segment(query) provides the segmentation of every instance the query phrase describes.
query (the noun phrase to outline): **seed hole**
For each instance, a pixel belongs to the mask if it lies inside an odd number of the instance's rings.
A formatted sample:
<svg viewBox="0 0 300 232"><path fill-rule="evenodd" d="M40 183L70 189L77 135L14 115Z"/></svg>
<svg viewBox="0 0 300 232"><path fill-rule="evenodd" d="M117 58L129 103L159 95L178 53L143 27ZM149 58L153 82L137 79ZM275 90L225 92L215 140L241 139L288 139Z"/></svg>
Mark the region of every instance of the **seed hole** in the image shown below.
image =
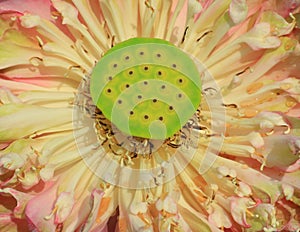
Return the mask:
<svg viewBox="0 0 300 232"><path fill-rule="evenodd" d="M140 55L144 55L144 52L143 51L139 53Z"/></svg>
<svg viewBox="0 0 300 232"><path fill-rule="evenodd" d="M153 99L153 103L156 103L157 101L157 99Z"/></svg>
<svg viewBox="0 0 300 232"><path fill-rule="evenodd" d="M133 70L129 71L129 75L133 75L133 71L131 71Z"/></svg>
<svg viewBox="0 0 300 232"><path fill-rule="evenodd" d="M178 81L179 83L183 83L183 79L179 79Z"/></svg>
<svg viewBox="0 0 300 232"><path fill-rule="evenodd" d="M163 117L161 115L159 118L160 121L163 121Z"/></svg>
<svg viewBox="0 0 300 232"><path fill-rule="evenodd" d="M122 100L118 100L118 104L122 104Z"/></svg>
<svg viewBox="0 0 300 232"><path fill-rule="evenodd" d="M148 115L144 115L144 119L149 119L149 116Z"/></svg>
<svg viewBox="0 0 300 232"><path fill-rule="evenodd" d="M146 81L142 82L145 84L143 85L148 85L148 82Z"/></svg>
<svg viewBox="0 0 300 232"><path fill-rule="evenodd" d="M129 58L131 57L127 56L126 55L125 60L129 60Z"/></svg>
<svg viewBox="0 0 300 232"><path fill-rule="evenodd" d="M144 67L145 72L146 71L150 68L146 66L147 67Z"/></svg>
<svg viewBox="0 0 300 232"><path fill-rule="evenodd" d="M138 99L142 99L142 95L138 95Z"/></svg>
<svg viewBox="0 0 300 232"><path fill-rule="evenodd" d="M182 98L182 94L178 94L178 97L181 98Z"/></svg>
<svg viewBox="0 0 300 232"><path fill-rule="evenodd" d="M161 89L165 89L166 87L167 86L163 85L162 84Z"/></svg>
<svg viewBox="0 0 300 232"><path fill-rule="evenodd" d="M175 68L178 66L176 64L172 64L172 67Z"/></svg>
<svg viewBox="0 0 300 232"><path fill-rule="evenodd" d="M173 106L169 106L169 110L173 110L174 109Z"/></svg>
<svg viewBox="0 0 300 232"><path fill-rule="evenodd" d="M112 76L109 76L108 79L109 80L111 81L113 79Z"/></svg>
<svg viewBox="0 0 300 232"><path fill-rule="evenodd" d="M131 86L128 84L126 84L126 88L129 88Z"/></svg>
<svg viewBox="0 0 300 232"><path fill-rule="evenodd" d="M159 59L161 56L161 54L158 53L157 56Z"/></svg>
<svg viewBox="0 0 300 232"><path fill-rule="evenodd" d="M115 68L119 65L116 64L114 64L113 67Z"/></svg>
<svg viewBox="0 0 300 232"><path fill-rule="evenodd" d="M111 89L107 89L107 92L110 93L113 91Z"/></svg>
<svg viewBox="0 0 300 232"><path fill-rule="evenodd" d="M162 72L160 71L158 71L158 75L161 76L162 74Z"/></svg>
<svg viewBox="0 0 300 232"><path fill-rule="evenodd" d="M132 111L130 111L130 115L133 115L135 113Z"/></svg>

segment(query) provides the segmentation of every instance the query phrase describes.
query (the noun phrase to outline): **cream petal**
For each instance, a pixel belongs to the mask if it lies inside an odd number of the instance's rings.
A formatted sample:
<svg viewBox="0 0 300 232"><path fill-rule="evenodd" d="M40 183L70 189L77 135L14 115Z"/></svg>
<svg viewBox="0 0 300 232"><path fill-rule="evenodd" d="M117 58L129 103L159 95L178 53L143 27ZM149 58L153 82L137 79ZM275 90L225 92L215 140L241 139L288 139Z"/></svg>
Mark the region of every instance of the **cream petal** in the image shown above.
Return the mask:
<svg viewBox="0 0 300 232"><path fill-rule="evenodd" d="M196 22L192 25L185 43L184 44L184 49L188 51L193 51L194 47L194 45L197 40L201 35L202 34L208 31L208 28L210 28L213 26L220 16L224 14L224 13L227 9L230 3L230 1L225 0L227 1L214 1L206 10L201 13L201 17L198 18Z"/></svg>
<svg viewBox="0 0 300 232"><path fill-rule="evenodd" d="M72 5L60 0L56 0L52 1L55 8L62 14L63 20L63 24L69 25L80 32L83 37L85 37L86 41L90 44L86 47L90 47L95 50L95 52L93 51L94 54L101 54L103 51L95 40L87 30L87 28L79 21L78 17L78 13L77 9L73 6ZM80 64L84 63L83 59L81 62L76 63ZM94 62L96 62L96 60L94 57ZM98 59L101 57L97 57ZM89 70L88 68L85 69ZM93 66L93 61L92 64Z"/></svg>
<svg viewBox="0 0 300 232"><path fill-rule="evenodd" d="M1 127L0 132L1 141L8 141L32 135L32 134L71 122L71 118L72 110L67 108L63 108L53 109L35 106L33 105L4 105L0 107L0 123ZM53 121L53 115L57 116L57 120Z"/></svg>
<svg viewBox="0 0 300 232"><path fill-rule="evenodd" d="M41 55L39 49L32 47L28 47L22 46L15 44L8 40L4 40L0 41L0 50L1 54L0 63L0 69L2 69L17 65L30 64L30 62L31 58L36 57L40 57ZM10 52L14 50L14 53Z"/></svg>
<svg viewBox="0 0 300 232"><path fill-rule="evenodd" d="M1 155L0 160L0 166L6 169L10 170L14 170L23 166L25 162L24 158L19 155L15 153L8 153L4 155Z"/></svg>
<svg viewBox="0 0 300 232"><path fill-rule="evenodd" d="M293 186L289 185L290 184L283 183L282 186L283 192L287 200L290 200L292 197L294 193L294 189Z"/></svg>
<svg viewBox="0 0 300 232"><path fill-rule="evenodd" d="M299 149L299 145L295 145L300 142L300 138L298 137L287 136L281 135L273 135L275 136L270 136L265 138L265 148L262 152L266 160L265 164L267 167L271 167L275 166L283 168L287 168L289 166L294 164L299 158L298 154ZM281 155L284 154L284 156Z"/></svg>
<svg viewBox="0 0 300 232"><path fill-rule="evenodd" d="M190 231L216 231L214 232L220 231L213 225L211 225L205 217L205 216L192 209L186 205L183 205L179 204L178 207L179 211L181 214L183 218L187 223L189 226Z"/></svg>
<svg viewBox="0 0 300 232"><path fill-rule="evenodd" d="M101 25L95 12L93 11L91 2L86 0L73 0L74 5L75 5L80 13L80 14L84 19L86 23L88 28L94 36L96 41L101 45L102 49L106 50L110 49L109 48L107 44L107 39L105 35L106 33L103 26ZM131 7L135 5L136 4L132 4ZM126 26L128 25L127 23Z"/></svg>
<svg viewBox="0 0 300 232"><path fill-rule="evenodd" d="M90 231L94 223L96 222L98 211L99 208L104 194L104 192L98 189L94 189L92 192L91 199L90 198L91 209L90 213L86 221L81 228L82 232L86 232Z"/></svg>

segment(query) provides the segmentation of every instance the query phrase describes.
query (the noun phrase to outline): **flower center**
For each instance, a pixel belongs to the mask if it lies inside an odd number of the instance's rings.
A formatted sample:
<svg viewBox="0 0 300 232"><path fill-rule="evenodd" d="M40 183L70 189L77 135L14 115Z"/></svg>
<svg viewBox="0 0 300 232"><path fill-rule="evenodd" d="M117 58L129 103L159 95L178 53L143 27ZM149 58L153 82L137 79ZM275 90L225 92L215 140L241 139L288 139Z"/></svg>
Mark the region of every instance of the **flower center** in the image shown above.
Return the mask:
<svg viewBox="0 0 300 232"><path fill-rule="evenodd" d="M197 110L201 100L201 84L199 72L196 66L190 57L181 50L168 42L160 39L146 38L134 38L123 42L110 49L96 65L91 76L90 91L93 102L106 118L122 132L131 136L150 139L165 139L170 137L182 128Z"/></svg>

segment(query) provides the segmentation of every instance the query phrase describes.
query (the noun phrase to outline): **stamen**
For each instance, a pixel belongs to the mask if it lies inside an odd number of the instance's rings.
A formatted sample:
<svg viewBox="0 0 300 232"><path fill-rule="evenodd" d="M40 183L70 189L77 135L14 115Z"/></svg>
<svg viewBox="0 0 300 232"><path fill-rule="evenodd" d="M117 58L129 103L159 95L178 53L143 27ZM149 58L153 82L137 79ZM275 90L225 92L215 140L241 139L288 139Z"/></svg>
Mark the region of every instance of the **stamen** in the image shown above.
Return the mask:
<svg viewBox="0 0 300 232"><path fill-rule="evenodd" d="M114 34L111 38L111 48L115 46L115 36Z"/></svg>
<svg viewBox="0 0 300 232"><path fill-rule="evenodd" d="M149 1L150 0L147 0L143 3L145 3L146 7L152 11L152 14L154 14L155 9L153 8Z"/></svg>
<svg viewBox="0 0 300 232"><path fill-rule="evenodd" d="M210 31L208 31L201 35L196 41L198 42L204 38L204 37L213 32L211 29Z"/></svg>
<svg viewBox="0 0 300 232"><path fill-rule="evenodd" d="M189 28L188 25L185 29L181 42L181 44L184 43L187 33L187 32Z"/></svg>

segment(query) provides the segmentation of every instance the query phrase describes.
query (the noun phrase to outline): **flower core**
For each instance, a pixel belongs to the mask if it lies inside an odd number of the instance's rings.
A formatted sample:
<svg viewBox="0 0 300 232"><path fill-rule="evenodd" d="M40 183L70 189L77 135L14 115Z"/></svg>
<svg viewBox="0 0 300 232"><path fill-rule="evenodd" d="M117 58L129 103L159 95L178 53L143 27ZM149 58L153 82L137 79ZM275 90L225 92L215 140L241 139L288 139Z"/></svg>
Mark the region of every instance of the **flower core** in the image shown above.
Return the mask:
<svg viewBox="0 0 300 232"><path fill-rule="evenodd" d="M146 38L133 38L118 44L107 52L95 67L91 76L90 91L94 103L104 116L114 124L118 129L126 134L137 137L151 139L157 139L161 140L170 137L182 128L197 110L201 100L201 86L200 75L196 66L192 59L185 53L168 42L160 39Z"/></svg>

